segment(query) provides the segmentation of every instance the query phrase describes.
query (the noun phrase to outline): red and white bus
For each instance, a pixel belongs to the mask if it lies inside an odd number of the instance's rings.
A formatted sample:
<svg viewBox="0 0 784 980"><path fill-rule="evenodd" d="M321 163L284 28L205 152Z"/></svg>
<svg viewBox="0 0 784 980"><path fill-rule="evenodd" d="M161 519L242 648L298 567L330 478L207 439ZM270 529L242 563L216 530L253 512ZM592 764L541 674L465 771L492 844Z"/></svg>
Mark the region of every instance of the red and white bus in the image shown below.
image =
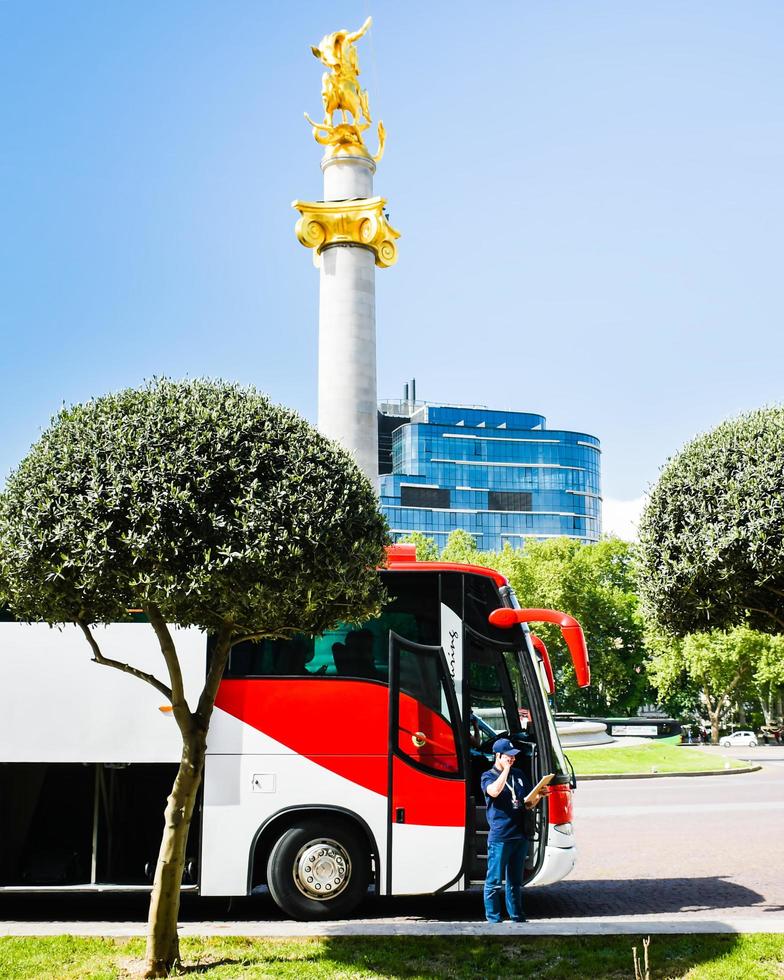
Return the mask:
<svg viewBox="0 0 784 980"><path fill-rule="evenodd" d="M324 635L235 645L216 699L200 801L191 826L184 890L211 896L242 896L267 890L291 917L316 919L348 914L371 888L378 895L424 894L475 887L485 879L486 827L479 777L490 763L489 748L499 729L523 749L517 759L534 781L548 772L556 774L543 804L537 808L535 833L526 866L525 883L548 884L567 876L575 861L572 808L573 783L547 700L554 683L547 653L526 623L544 619L561 625L581 686L589 683L588 657L579 624L559 612L521 609L502 574L480 566L416 561L411 546L392 546L387 567L379 572L390 596L381 615L359 628L346 625ZM162 828L162 814L181 750L177 726L154 688L92 663L81 632L3 621L0 630L0 892L149 890ZM101 628L104 653L151 671L158 668L160 655L151 629L135 622ZM210 641L196 629L176 631L189 701L200 691L210 653ZM470 715L478 716L484 741L478 747Z"/></svg>

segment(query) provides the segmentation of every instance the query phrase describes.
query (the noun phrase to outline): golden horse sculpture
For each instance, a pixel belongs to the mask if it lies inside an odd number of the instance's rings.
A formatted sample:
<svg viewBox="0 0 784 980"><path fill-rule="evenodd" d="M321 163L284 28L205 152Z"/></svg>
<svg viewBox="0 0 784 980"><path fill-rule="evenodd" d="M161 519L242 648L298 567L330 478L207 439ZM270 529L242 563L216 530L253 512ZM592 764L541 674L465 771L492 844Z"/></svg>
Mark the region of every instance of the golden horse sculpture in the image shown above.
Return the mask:
<svg viewBox="0 0 784 980"><path fill-rule="evenodd" d="M305 118L312 127L314 137L319 144L333 147L332 153L359 151L370 157L362 136L372 123L367 92L362 89L358 81L360 71L355 43L369 30L373 19L369 17L355 33L343 29L324 36L318 46L311 46L312 53L330 70L322 75L322 92L325 114L323 123L317 123L305 112ZM372 159L378 163L383 156L385 137L384 123L378 122L379 149ZM342 123L333 126L333 113L340 111L342 118ZM351 123L347 117L347 112L351 117Z"/></svg>

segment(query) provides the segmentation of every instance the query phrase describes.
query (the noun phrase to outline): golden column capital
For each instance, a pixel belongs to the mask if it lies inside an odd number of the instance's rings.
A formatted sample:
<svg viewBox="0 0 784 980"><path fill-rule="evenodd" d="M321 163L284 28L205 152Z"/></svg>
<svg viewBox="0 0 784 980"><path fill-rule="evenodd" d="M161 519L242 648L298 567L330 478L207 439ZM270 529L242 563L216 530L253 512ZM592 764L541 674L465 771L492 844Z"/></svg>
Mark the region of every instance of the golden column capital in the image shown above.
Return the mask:
<svg viewBox="0 0 784 980"><path fill-rule="evenodd" d="M382 268L391 267L397 260L397 240L401 234L390 225L384 212L386 200L380 196L355 201L317 202L294 201L292 205L301 215L294 229L300 243L321 253L328 246L340 244L352 244L366 247L374 253L376 265Z"/></svg>

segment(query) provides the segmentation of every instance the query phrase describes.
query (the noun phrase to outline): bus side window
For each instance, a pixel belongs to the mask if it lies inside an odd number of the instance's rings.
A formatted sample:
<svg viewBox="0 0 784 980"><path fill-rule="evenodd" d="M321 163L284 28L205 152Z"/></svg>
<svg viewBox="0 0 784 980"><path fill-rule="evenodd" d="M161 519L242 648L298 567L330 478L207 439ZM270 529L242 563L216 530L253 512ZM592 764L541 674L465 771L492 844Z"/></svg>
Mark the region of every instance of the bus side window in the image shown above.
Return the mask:
<svg viewBox="0 0 784 980"><path fill-rule="evenodd" d="M403 647L400 652L400 688L418 701L424 704L433 711L439 714L442 710L441 697L441 683L438 670L438 662L433 658L424 658Z"/></svg>
<svg viewBox="0 0 784 980"><path fill-rule="evenodd" d="M367 629L350 630L345 636L344 642L336 641L332 646L333 659L337 673L344 676L367 679L381 680L382 676L376 665L374 655L374 641L373 634Z"/></svg>
<svg viewBox="0 0 784 980"><path fill-rule="evenodd" d="M310 665L314 654L313 639L303 636L296 636L289 640L276 640L244 641L235 645L231 650L225 676L234 678L243 677L288 676L306 675L311 673L312 669Z"/></svg>
<svg viewBox="0 0 784 980"><path fill-rule="evenodd" d="M403 638L395 636L392 641L398 661L397 718L398 731L397 748L399 753L434 773L458 775L461 767L455 737L455 728L459 723L454 695L450 698L446 685L451 683L439 648L422 647L416 650L407 647Z"/></svg>

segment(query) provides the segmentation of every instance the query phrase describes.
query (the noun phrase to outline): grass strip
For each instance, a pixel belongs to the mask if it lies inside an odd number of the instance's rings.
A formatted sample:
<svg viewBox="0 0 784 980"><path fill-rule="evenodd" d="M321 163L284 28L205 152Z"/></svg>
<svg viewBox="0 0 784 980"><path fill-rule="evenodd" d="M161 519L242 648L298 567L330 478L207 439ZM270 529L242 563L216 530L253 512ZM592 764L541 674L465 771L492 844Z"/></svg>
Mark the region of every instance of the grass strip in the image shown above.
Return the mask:
<svg viewBox="0 0 784 980"><path fill-rule="evenodd" d="M175 975L205 977L209 980L279 978L391 978L413 980L420 978L488 978L536 977L545 980L573 980L580 977L626 980L633 975L632 946L642 955L642 936L504 938L502 925L499 937L342 937L293 939L183 938L180 945L186 968ZM784 976L784 935L706 935L652 936L649 954L652 980L663 978L690 980L765 980ZM0 938L0 975L5 980L127 980L139 974L144 950L144 941L69 937L37 938Z"/></svg>
<svg viewBox="0 0 784 980"><path fill-rule="evenodd" d="M650 773L654 771L662 773L713 771L728 768L742 768L748 764L742 761L658 741L649 744L620 747L569 750L568 754L578 776L588 774Z"/></svg>

